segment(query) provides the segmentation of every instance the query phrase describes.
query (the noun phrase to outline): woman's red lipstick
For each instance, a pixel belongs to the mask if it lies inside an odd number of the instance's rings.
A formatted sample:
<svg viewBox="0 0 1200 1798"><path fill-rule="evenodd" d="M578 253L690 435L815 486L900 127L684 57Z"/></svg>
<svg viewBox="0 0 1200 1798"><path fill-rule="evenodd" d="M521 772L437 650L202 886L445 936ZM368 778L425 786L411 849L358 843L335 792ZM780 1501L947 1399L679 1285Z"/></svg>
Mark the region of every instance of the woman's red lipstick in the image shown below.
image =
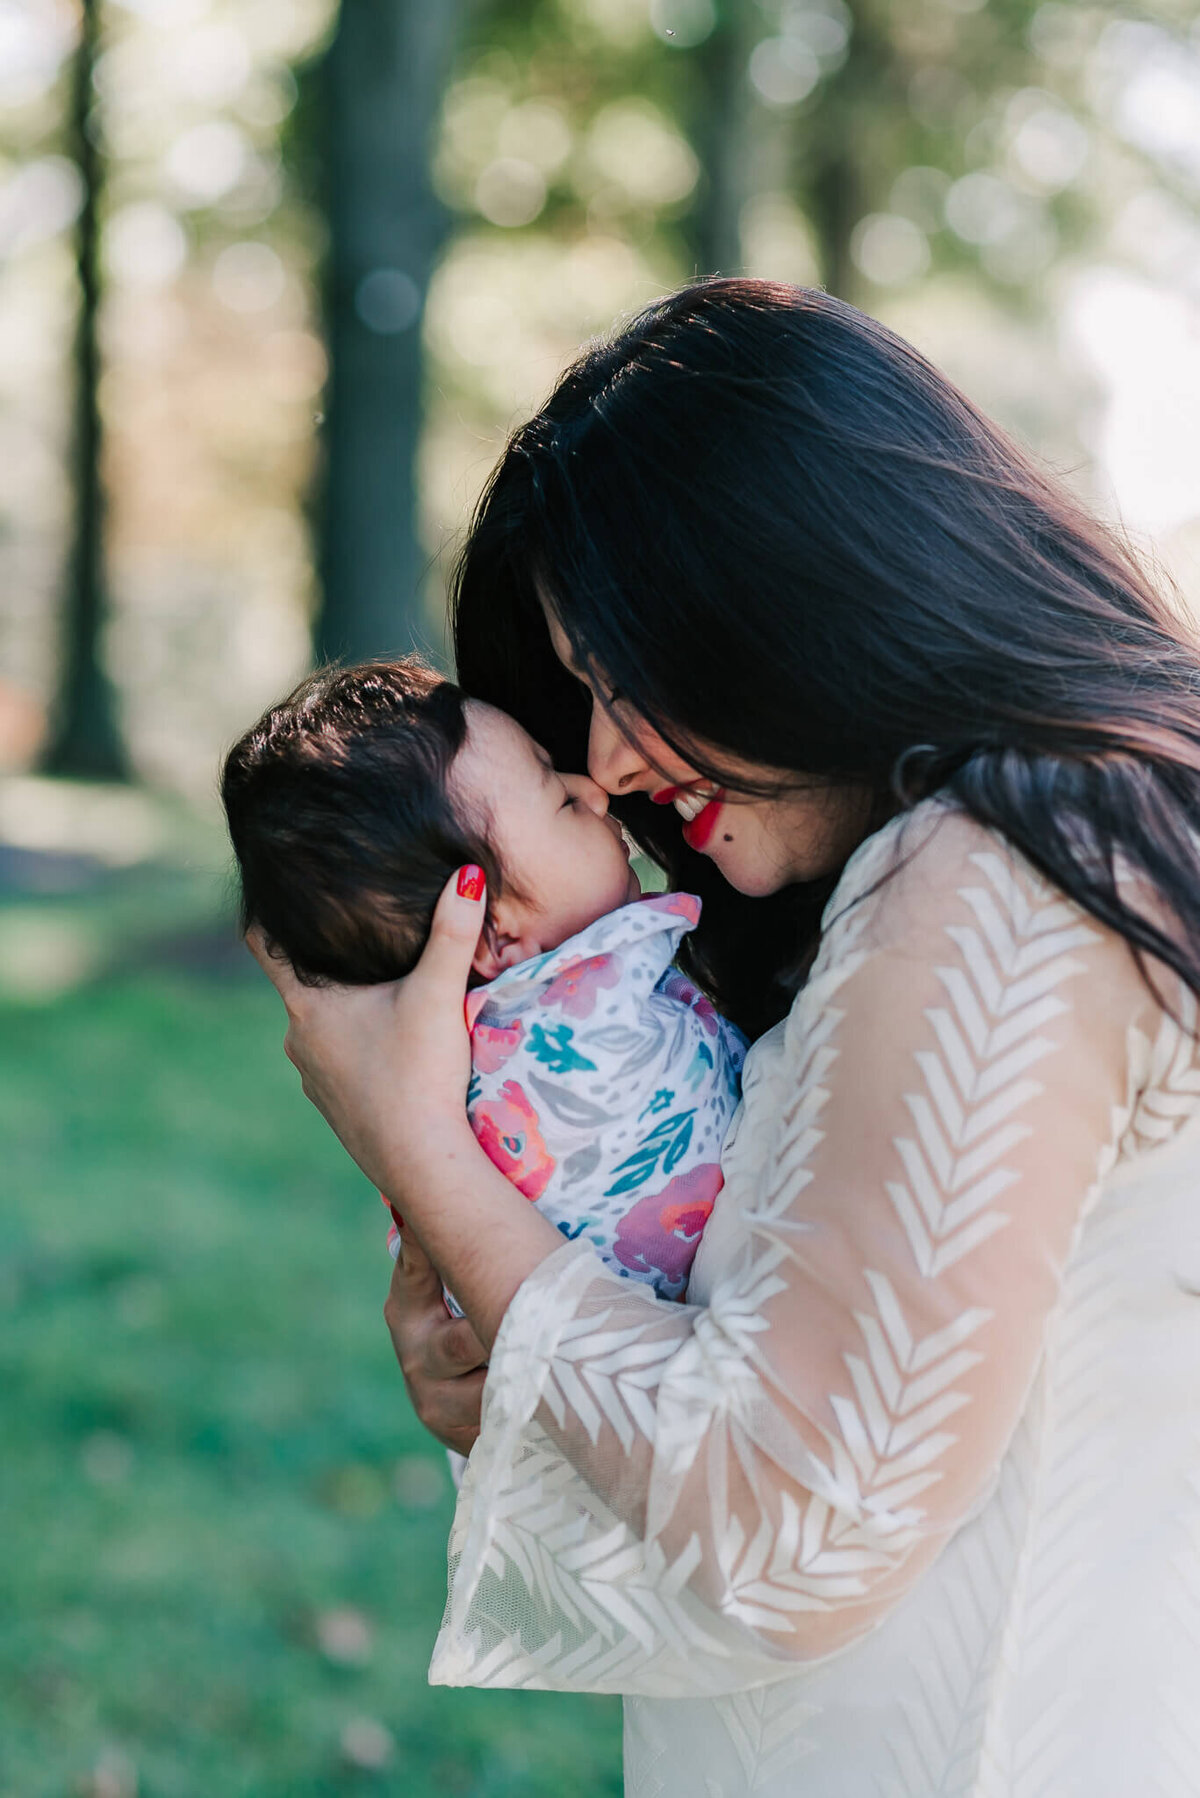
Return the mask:
<svg viewBox="0 0 1200 1798"><path fill-rule="evenodd" d="M684 840L693 850L700 851L704 849L712 837L717 821L717 815L721 809L724 796L719 790L698 815L684 826L682 833Z"/></svg>

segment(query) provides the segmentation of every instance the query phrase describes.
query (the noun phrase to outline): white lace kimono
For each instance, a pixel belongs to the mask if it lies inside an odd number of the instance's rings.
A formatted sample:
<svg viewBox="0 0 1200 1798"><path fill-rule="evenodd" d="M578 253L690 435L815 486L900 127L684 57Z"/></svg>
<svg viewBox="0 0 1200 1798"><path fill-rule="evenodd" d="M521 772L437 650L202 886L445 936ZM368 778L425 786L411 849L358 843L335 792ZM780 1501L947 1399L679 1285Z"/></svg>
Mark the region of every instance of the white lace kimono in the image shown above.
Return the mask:
<svg viewBox="0 0 1200 1798"><path fill-rule="evenodd" d="M716 1207L694 1266L688 1305L667 1305L617 1279L580 1243L558 1250L518 1290L494 1347L481 1430L454 1518L449 1602L430 1673L434 1683L624 1692L628 1792L677 1798L932 1798L933 1794L1059 1798L1196 1797L1200 1781L1200 1132L1186 1124L1200 1102L1196 1047L1141 982L1126 946L1041 881L1005 842L935 801L869 839L850 862L829 909L819 960L789 1017L752 1048ZM1189 1026L1196 1008L1165 975L1161 987Z"/></svg>

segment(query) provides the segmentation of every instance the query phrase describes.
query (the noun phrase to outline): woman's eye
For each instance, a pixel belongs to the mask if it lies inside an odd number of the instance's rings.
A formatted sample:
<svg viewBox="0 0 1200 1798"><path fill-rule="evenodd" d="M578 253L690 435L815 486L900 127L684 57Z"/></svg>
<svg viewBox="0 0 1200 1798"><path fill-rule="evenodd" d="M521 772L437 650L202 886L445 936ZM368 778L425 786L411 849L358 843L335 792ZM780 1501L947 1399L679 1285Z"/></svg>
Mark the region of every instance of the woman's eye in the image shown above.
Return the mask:
<svg viewBox="0 0 1200 1798"><path fill-rule="evenodd" d="M564 799L563 803L560 809L572 809L576 806L578 802L575 796L568 794Z"/></svg>

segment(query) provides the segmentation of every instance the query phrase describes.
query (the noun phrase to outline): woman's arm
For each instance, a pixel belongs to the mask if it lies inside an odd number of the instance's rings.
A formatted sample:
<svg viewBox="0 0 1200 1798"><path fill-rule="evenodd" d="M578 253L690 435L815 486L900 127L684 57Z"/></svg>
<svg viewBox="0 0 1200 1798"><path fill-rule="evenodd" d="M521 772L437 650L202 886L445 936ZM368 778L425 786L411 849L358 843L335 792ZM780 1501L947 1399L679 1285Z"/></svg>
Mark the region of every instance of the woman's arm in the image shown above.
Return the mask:
<svg viewBox="0 0 1200 1798"><path fill-rule="evenodd" d="M1145 1112L1138 1089L1170 1079L1195 1051L1146 994L1125 945L1051 890L1008 848L967 819L947 817L883 887L878 856L858 865L809 982L789 1018L784 1051L758 1057L710 1231L719 1255L705 1308L663 1306L614 1277L576 1244L543 1263L516 1293L492 1352L481 1431L455 1519L450 1606L431 1673L436 1682L680 1694L739 1690L841 1649L882 1621L988 1495L1030 1394L1082 1221L1129 1125ZM1197 1099L1184 1080L1173 1097L1175 1123Z"/></svg>
<svg viewBox="0 0 1200 1798"><path fill-rule="evenodd" d="M739 1689L836 1650L883 1618L988 1492L1030 1389L1080 1219L1130 1115L1130 1031L1159 1024L1123 942L1082 916L986 830L949 816L882 887L880 854L870 847L839 894L817 965L792 1014L774 1085L753 1077L712 1230L722 1258L707 1307L665 1305L608 1272L584 1245L565 1245L474 1148L462 1115L468 1063L460 1005L475 918L444 900L428 959L401 987L350 994L289 992L291 1050L313 1095L369 1176L395 1197L491 1350L482 1426L455 1520L450 1604L432 1674L437 1681L675 1693Z"/></svg>

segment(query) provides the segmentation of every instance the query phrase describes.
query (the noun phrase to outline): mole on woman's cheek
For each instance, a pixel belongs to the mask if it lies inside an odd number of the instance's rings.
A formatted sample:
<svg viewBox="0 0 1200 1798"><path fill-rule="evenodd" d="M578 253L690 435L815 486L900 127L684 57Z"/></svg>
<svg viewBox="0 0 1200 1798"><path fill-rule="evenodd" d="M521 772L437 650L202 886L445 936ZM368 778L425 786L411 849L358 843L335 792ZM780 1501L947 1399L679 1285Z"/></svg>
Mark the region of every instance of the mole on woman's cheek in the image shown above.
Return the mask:
<svg viewBox="0 0 1200 1798"><path fill-rule="evenodd" d="M731 843L733 839L732 835L726 832L723 837L723 841L726 843Z"/></svg>

